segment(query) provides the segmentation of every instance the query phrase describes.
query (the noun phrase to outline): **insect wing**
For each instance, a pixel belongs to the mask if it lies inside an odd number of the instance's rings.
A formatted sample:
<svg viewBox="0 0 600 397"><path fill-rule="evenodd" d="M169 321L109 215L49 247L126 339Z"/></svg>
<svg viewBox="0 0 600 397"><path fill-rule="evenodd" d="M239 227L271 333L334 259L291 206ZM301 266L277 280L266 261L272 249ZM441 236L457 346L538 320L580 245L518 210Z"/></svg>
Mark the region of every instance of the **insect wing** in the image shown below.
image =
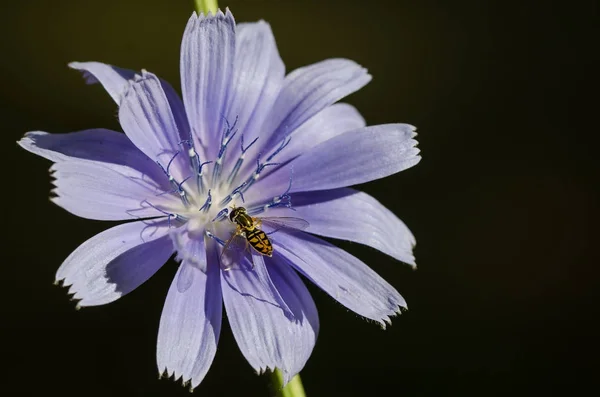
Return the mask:
<svg viewBox="0 0 600 397"><path fill-rule="evenodd" d="M294 217L262 217L257 219L262 222L262 224L271 228L275 231L286 228L291 229L300 230L304 230L309 226L309 222L303 219Z"/></svg>
<svg viewBox="0 0 600 397"><path fill-rule="evenodd" d="M248 244L244 236L241 234L234 233L228 240L222 250L220 257L220 261L221 265L224 270L228 270L242 263L242 261L248 247Z"/></svg>

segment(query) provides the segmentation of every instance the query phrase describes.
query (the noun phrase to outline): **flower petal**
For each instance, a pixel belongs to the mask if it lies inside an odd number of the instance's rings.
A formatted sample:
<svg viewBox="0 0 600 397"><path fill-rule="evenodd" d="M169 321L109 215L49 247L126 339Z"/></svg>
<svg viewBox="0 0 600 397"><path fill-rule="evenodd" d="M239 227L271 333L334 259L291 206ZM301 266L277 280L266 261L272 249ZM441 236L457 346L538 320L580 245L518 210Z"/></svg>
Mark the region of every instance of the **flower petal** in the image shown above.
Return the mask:
<svg viewBox="0 0 600 397"><path fill-rule="evenodd" d="M294 160L288 166L280 168L258 181L256 187L267 197L277 195L286 190L289 183L290 167L293 171L292 192L323 190L349 186L367 182L385 177L411 167L420 161L419 151L415 146L418 142L412 138L416 136L415 127L405 124L388 124L362 128L344 133L328 140L318 145Z"/></svg>
<svg viewBox="0 0 600 397"><path fill-rule="evenodd" d="M161 191L161 186L137 170L124 166L113 164L109 167L104 163L80 160L75 160L56 163L51 167L51 171L56 179L54 183L56 187L53 191L58 197L51 198L53 202L70 212L78 216L90 219L103 220L119 220L161 216L165 215L148 204L148 200L155 206L166 208L172 208L178 205L177 199L169 195L157 196Z"/></svg>
<svg viewBox="0 0 600 397"><path fill-rule="evenodd" d="M222 317L222 304L221 289L219 278L220 271L215 249L211 247L208 252L208 265L206 274L195 267L182 262L169 290L162 313L159 327L157 347L157 365L161 374L166 371L169 375L174 375L175 379L182 377L183 382L191 381L191 388L195 387L202 381L214 359L220 333ZM190 287L181 292L177 284L184 270L189 278Z"/></svg>
<svg viewBox="0 0 600 397"><path fill-rule="evenodd" d="M280 305L279 294L269 276L267 280L270 285L266 286L260 275L268 274L264 264L259 262L253 266L250 262L248 257L244 256L238 266L221 271L221 285L225 307L232 331L242 353L254 369L261 372L269 368L274 368L282 362L281 353L282 348L278 343L275 325L289 319ZM272 295L277 294L277 299Z"/></svg>
<svg viewBox="0 0 600 397"><path fill-rule="evenodd" d="M295 321L290 324L292 329L288 331L288 336L282 336L289 339L291 343L287 346L290 350L284 350L283 359L283 364L280 368L284 375L285 384L301 371L312 352L319 330L319 321L317 309L309 292L297 273L288 265L273 258L267 258L266 261L274 284L293 313Z"/></svg>
<svg viewBox="0 0 600 397"><path fill-rule="evenodd" d="M291 159L300 155L321 143L337 136L345 132L365 127L365 120L353 106L345 103L338 103L324 109L312 117L298 128L290 134L291 139L289 143L276 159L280 163L284 163Z"/></svg>
<svg viewBox="0 0 600 397"><path fill-rule="evenodd" d="M350 60L344 59L330 59L294 70L285 78L284 85L271 112L272 119L266 131L274 131L269 139L271 145L277 144L293 131L320 111L366 85L372 78L363 67Z"/></svg>
<svg viewBox="0 0 600 397"><path fill-rule="evenodd" d="M207 16L193 14L189 20L182 39L180 65L183 100L190 124L199 144L205 145L204 153L212 157L219 146L221 129L224 124L223 117L229 117L225 112L226 101L231 81L235 51L235 21L228 9L224 15L220 10L214 17L211 13Z"/></svg>
<svg viewBox="0 0 600 397"><path fill-rule="evenodd" d="M169 187L168 181L157 165L146 156L129 140L125 134L105 129L93 129L63 134L51 134L40 131L29 132L17 143L23 148L33 153L55 162L74 160L89 160L103 163L109 168L116 164L115 170L119 171L124 166L134 169L154 180L166 189Z"/></svg>
<svg viewBox="0 0 600 397"><path fill-rule="evenodd" d="M268 23L260 21L256 23L245 23L236 25L236 32L235 59L232 77L232 89L225 114L231 117L238 117L238 125L243 127L244 141L248 144L263 132L261 128L271 109L283 84L285 73L285 67L279 55L274 36ZM240 147L236 145L236 150Z"/></svg>
<svg viewBox="0 0 600 397"><path fill-rule="evenodd" d="M379 250L405 263L416 266L412 250L416 243L415 238L405 224L389 210L371 196L362 192L347 188L333 190L302 193L296 193L292 195L292 201L295 211L294 216L304 219L310 223L307 232L329 237L352 241L367 245Z"/></svg>
<svg viewBox="0 0 600 397"><path fill-rule="evenodd" d="M276 255L285 260L340 303L358 314L381 323L383 327L390 322L390 317L399 311L399 307L406 307L406 303L399 293L382 278L361 261L343 250L307 233L297 232L280 231L273 237Z"/></svg>
<svg viewBox="0 0 600 397"><path fill-rule="evenodd" d="M128 88L129 80L134 80L136 73L135 71L97 62L70 62L69 67L83 72L88 84L100 83L118 105L121 103L122 96ZM189 127L182 100L170 84L161 78L160 81L161 85L169 102L176 121L183 138L187 139L189 132Z"/></svg>
<svg viewBox="0 0 600 397"><path fill-rule="evenodd" d="M290 269L269 258L264 259L268 262L271 285L266 289L258 274L266 271L265 262L256 261L253 270L247 258L243 267L221 272L223 296L228 317L234 336L242 353L254 369L261 372L269 368L279 368L283 371L286 383L300 370L310 355L318 332L318 318L315 306L308 292L297 275ZM290 311L287 315L279 304L273 300L273 290L277 291Z"/></svg>
<svg viewBox="0 0 600 397"><path fill-rule="evenodd" d="M130 292L146 281L166 262L173 252L172 243L166 234L168 230L167 221L163 219L126 223L107 230L93 237L82 244L65 260L56 273L56 280L63 280L63 286L72 285L68 293L74 293L74 299L80 299L79 306L92 306L105 304L113 301Z"/></svg>
<svg viewBox="0 0 600 397"><path fill-rule="evenodd" d="M71 62L68 66L76 70L82 71L85 79L88 84L94 84L99 82L116 103L119 104L122 96L127 88L128 80L132 80L137 72L98 62Z"/></svg>
<svg viewBox="0 0 600 397"><path fill-rule="evenodd" d="M143 72L141 76L137 76L135 81L130 81L128 88L123 96L119 110L119 120L124 131L132 142L153 161L158 161L166 168L167 164L174 158L173 165L170 169L174 178L180 183L188 175L190 170L188 160L185 155L175 156L181 150L180 141L189 137L180 131L170 104L159 80L153 73Z"/></svg>

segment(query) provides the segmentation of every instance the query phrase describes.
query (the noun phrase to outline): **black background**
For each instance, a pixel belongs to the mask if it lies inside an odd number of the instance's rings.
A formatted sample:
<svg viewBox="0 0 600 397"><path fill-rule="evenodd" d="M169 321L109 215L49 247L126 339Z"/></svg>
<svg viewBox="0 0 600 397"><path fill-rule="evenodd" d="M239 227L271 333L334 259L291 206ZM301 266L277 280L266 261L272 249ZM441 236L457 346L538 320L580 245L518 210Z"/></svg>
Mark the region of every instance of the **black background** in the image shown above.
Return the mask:
<svg viewBox="0 0 600 397"><path fill-rule="evenodd" d="M309 286L319 309L322 328L315 350L302 373L308 396L400 395L404 396L578 394L594 380L598 272L594 238L598 212L597 121L598 95L592 84L598 69L591 61L598 51L596 2L571 2L560 5L500 2L357 1L221 0L220 7L229 6L238 21L267 20L271 24L287 70L331 57L348 57L367 67L375 79L346 100L359 108L369 124L407 122L418 126L423 161L411 170L360 187L380 200L406 222L417 238L417 271L358 244L339 243L374 268L402 293L411 308L386 331L355 316L316 288ZM112 395L188 395L187 390L169 380L158 380L155 359L156 334L163 302L176 266L171 261L141 288L111 305L75 311L64 289L52 286L55 270L76 246L114 223L78 219L49 202L49 162L25 152L14 143L28 130L66 132L101 126L119 130L114 103L100 86L86 86L78 73L67 68L67 62L95 60L137 70L145 67L179 86L179 48L182 31L192 10L189 1L145 0L55 1L3 2L0 14L0 119L2 131L3 222L0 346L3 394ZM267 377L257 377L237 349L228 326L224 325L217 357L196 395L267 396Z"/></svg>

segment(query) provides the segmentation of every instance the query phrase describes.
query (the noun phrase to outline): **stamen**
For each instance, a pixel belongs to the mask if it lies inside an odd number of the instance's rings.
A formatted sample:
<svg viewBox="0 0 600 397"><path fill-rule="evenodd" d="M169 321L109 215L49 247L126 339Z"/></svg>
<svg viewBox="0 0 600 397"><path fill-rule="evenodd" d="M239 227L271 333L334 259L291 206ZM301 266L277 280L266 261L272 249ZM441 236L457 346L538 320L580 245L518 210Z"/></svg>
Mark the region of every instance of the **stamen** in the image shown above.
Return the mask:
<svg viewBox="0 0 600 397"><path fill-rule="evenodd" d="M167 194L169 194L178 193L181 200L186 207L190 205L189 201L187 198L186 193L182 186L187 180L191 178L191 176L186 177L181 183L178 183L174 182L176 186L176 188L170 191L164 192L157 194L157 196L161 196Z"/></svg>
<svg viewBox="0 0 600 397"><path fill-rule="evenodd" d="M227 208L225 208L218 212L216 216L211 222L220 221L224 219L227 215L229 211L229 209Z"/></svg>
<svg viewBox="0 0 600 397"><path fill-rule="evenodd" d="M220 244L220 245L225 246L226 244L226 242L213 234L209 231L207 231L205 232L208 237L212 238Z"/></svg>
<svg viewBox="0 0 600 397"><path fill-rule="evenodd" d="M170 173L170 168L173 162L177 156L180 152L179 149L173 156L168 163L165 169L160 162L156 160L156 162L168 178L173 188L172 191L162 193L157 196L165 194L172 193L178 193L183 203L186 207L190 205L189 201L187 198L186 193L182 186L190 177L185 178L181 183L177 183L175 179Z"/></svg>
<svg viewBox="0 0 600 397"><path fill-rule="evenodd" d="M281 143L278 149L269 156L266 161L267 163L270 161L286 147L290 143L291 139L291 137L287 137L289 138L284 138L281 142Z"/></svg>
<svg viewBox="0 0 600 397"><path fill-rule="evenodd" d="M240 137L241 154L227 180L227 183L231 184L235 179L236 178L245 158L245 153L246 153L248 149L254 145L258 139L258 137L256 137L245 149L244 146L244 137L243 132Z"/></svg>
<svg viewBox="0 0 600 397"><path fill-rule="evenodd" d="M283 196L278 196L273 199L265 204L255 206L247 209L248 215L253 216L261 213L266 211L271 208L284 207L296 211L292 206L291 197L290 195L281 195Z"/></svg>
<svg viewBox="0 0 600 397"><path fill-rule="evenodd" d="M260 176L261 173L266 167L279 165L281 163L270 163L266 162L261 164L260 161L260 152L256 159L257 164L257 168L255 172L244 182L245 187L242 191L242 193L248 190ZM268 157L272 159L273 156Z"/></svg>
<svg viewBox="0 0 600 397"><path fill-rule="evenodd" d="M182 187L182 186L187 180L191 178L191 174L190 176L186 177L182 182L178 184L178 189L179 195L184 205L187 207L190 205L188 198L187 198L185 190Z"/></svg>
<svg viewBox="0 0 600 397"><path fill-rule="evenodd" d="M203 174L202 170L203 166L212 163L212 161L206 161L206 162L199 164L198 168L197 169L197 173L196 177L198 189L199 193L202 194L204 190L203 181Z"/></svg>
<svg viewBox="0 0 600 397"><path fill-rule="evenodd" d="M256 137L245 149L244 147L243 134L241 134L241 149L242 153L245 153L248 149L254 145L254 144L258 139L258 137Z"/></svg>
<svg viewBox="0 0 600 397"><path fill-rule="evenodd" d="M167 175L168 175L170 168L171 165L174 160L180 152L181 151L176 151L176 152L172 158L170 160L167 166L166 173L167 171Z"/></svg>
<svg viewBox="0 0 600 397"><path fill-rule="evenodd" d="M230 125L226 117L222 116L226 124L226 128L224 130L220 148L215 165L213 169L213 184L215 184L220 176L221 167L225 153L227 147L238 131L237 129L234 130L238 120L238 116L237 115L233 125Z"/></svg>
<svg viewBox="0 0 600 397"><path fill-rule="evenodd" d="M211 191L209 188L208 192L208 196L205 202L201 208L198 210L201 211L208 212L212 203L212 200Z"/></svg>
<svg viewBox="0 0 600 397"><path fill-rule="evenodd" d="M243 183L243 184L237 187L227 196L221 201L220 206L222 206L226 205L233 200L239 195L242 199L242 203L243 201L245 204L245 200L243 196L243 191L245 191L246 182Z"/></svg>
<svg viewBox="0 0 600 397"><path fill-rule="evenodd" d="M167 164L166 170L159 161L155 161L168 178L171 183L171 184L176 183L173 176L170 173L170 167L172 163L177 156L180 152L181 151L177 151Z"/></svg>
<svg viewBox="0 0 600 397"><path fill-rule="evenodd" d="M157 207L151 203L147 200L143 200L142 203L144 203L144 202L153 208L162 213L168 216L168 227L171 228L171 217L175 218L175 220L179 221L184 222L188 220L189 219L185 217L178 214L170 213L163 210Z"/></svg>
<svg viewBox="0 0 600 397"><path fill-rule="evenodd" d="M190 166L194 173L195 172L196 172L200 163L199 155L198 154L195 150L194 145L192 134L190 129L190 135L189 139L180 141L178 145L187 144L188 146L188 155L190 162Z"/></svg>
<svg viewBox="0 0 600 397"><path fill-rule="evenodd" d="M188 155L190 159L190 165L193 171L196 175L196 184L199 194L202 194L204 191L202 176L203 176L202 170L203 166L212 163L212 161L208 161L201 163L200 160L199 154L195 151L193 138L190 130L190 135L189 139L180 141L179 144L187 143L188 147Z"/></svg>
<svg viewBox="0 0 600 397"><path fill-rule="evenodd" d="M292 185L293 173L293 168L290 177L288 187L284 193L280 195L275 197L269 202L265 204L252 207L247 210L247 213L252 216L253 216L266 211L270 208L283 207L296 211L292 206L291 197L289 193L291 189Z"/></svg>

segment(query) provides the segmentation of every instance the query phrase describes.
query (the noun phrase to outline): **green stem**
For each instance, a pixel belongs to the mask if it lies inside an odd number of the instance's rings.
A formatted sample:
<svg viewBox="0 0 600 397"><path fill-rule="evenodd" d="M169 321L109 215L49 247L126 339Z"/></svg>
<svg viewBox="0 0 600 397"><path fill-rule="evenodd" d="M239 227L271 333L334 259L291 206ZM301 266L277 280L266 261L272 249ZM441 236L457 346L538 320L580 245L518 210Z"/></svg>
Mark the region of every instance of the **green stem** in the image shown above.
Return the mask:
<svg viewBox="0 0 600 397"><path fill-rule="evenodd" d="M283 373L277 368L275 371L270 374L271 378L273 390L277 397L306 397L306 396L299 373L293 377L287 385L283 387L284 378L283 377Z"/></svg>
<svg viewBox="0 0 600 397"><path fill-rule="evenodd" d="M218 9L217 0L193 0L194 6L195 9L198 14L203 13L206 15L210 12L214 15L215 15Z"/></svg>

